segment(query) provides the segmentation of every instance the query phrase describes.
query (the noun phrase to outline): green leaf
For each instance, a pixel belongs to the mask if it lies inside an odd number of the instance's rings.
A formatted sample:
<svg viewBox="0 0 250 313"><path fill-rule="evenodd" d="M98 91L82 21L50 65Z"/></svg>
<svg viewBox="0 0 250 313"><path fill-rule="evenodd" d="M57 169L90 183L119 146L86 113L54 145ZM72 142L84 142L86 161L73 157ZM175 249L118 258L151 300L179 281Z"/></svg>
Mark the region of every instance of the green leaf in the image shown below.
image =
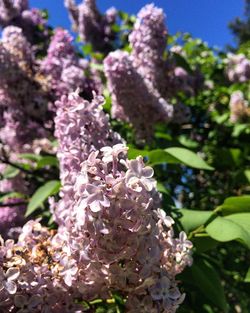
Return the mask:
<svg viewBox="0 0 250 313"><path fill-rule="evenodd" d="M179 161L173 157L163 150L161 149L151 150L151 151L135 149L133 148L129 148L128 154L128 158L131 159L133 159L139 156L147 157L148 159L149 165L151 166L159 164L168 163L179 163Z"/></svg>
<svg viewBox="0 0 250 313"><path fill-rule="evenodd" d="M83 51L84 55L90 55L93 51L92 45L90 44L85 44L82 48L82 53Z"/></svg>
<svg viewBox="0 0 250 313"><path fill-rule="evenodd" d="M91 68L95 70L101 71L102 73L104 71L104 67L103 64L100 64L91 62L90 65Z"/></svg>
<svg viewBox="0 0 250 313"><path fill-rule="evenodd" d="M121 11L118 11L118 13L119 17L123 20L127 20L129 18L129 14L125 12Z"/></svg>
<svg viewBox="0 0 250 313"><path fill-rule="evenodd" d="M120 26L117 24L113 24L111 27L112 31L116 32L117 34L120 30Z"/></svg>
<svg viewBox="0 0 250 313"><path fill-rule="evenodd" d="M210 263L205 260L197 260L193 265L191 269L194 282L199 288L206 298L208 298L210 301L224 312L228 312L228 308L224 292L219 275Z"/></svg>
<svg viewBox="0 0 250 313"><path fill-rule="evenodd" d="M60 181L56 180L51 180L53 181L49 181L39 188L36 191L31 198L27 208L26 214L25 215L26 217L33 213L36 209L40 207L47 198L52 195L58 193L58 192L60 189Z"/></svg>
<svg viewBox="0 0 250 313"><path fill-rule="evenodd" d="M19 174L20 172L20 170L10 165L8 165L4 171L3 174L3 178L7 179L12 178L13 178Z"/></svg>
<svg viewBox="0 0 250 313"><path fill-rule="evenodd" d="M128 153L128 158L130 159L134 159L138 156L143 156L143 157L148 155L149 153L150 152L146 150L142 150L133 148L129 148Z"/></svg>
<svg viewBox="0 0 250 313"><path fill-rule="evenodd" d="M18 154L18 157L22 159L26 159L32 161L38 162L41 158L41 156L36 154L28 153L21 153L23 154Z"/></svg>
<svg viewBox="0 0 250 313"><path fill-rule="evenodd" d="M250 213L237 213L239 214L234 214L223 217L218 217L211 222L206 228L207 233L214 239L222 242L226 242L234 240L237 240L244 244L250 249Z"/></svg>
<svg viewBox="0 0 250 313"><path fill-rule="evenodd" d="M217 208L218 211L222 212L223 215L229 215L235 213L237 213L250 212L250 195L245 195L241 196L235 197L230 197L226 199L222 205Z"/></svg>
<svg viewBox="0 0 250 313"><path fill-rule="evenodd" d="M234 127L234 129L232 135L234 137L239 137L237 136L241 135L242 132L246 131L246 129L247 129L249 125L247 124L236 124Z"/></svg>
<svg viewBox="0 0 250 313"><path fill-rule="evenodd" d="M172 140L172 136L166 133L160 132L156 132L155 134L155 138L164 139L168 141L171 141Z"/></svg>
<svg viewBox="0 0 250 313"><path fill-rule="evenodd" d="M179 212L182 215L180 219L179 219L182 225L185 232L189 232L199 227L200 226L205 224L206 222L211 216L213 212L211 211L190 210L187 209L179 209L178 208L177 213Z"/></svg>
<svg viewBox="0 0 250 313"><path fill-rule="evenodd" d="M179 66L186 70L187 72L191 74L192 72L192 70L190 66L187 61L186 61L184 57L183 58L180 54L174 53L173 54L174 58L177 66Z"/></svg>
<svg viewBox="0 0 250 313"><path fill-rule="evenodd" d="M216 116L214 119L218 124L222 124L227 121L229 117L229 113L227 112L221 115Z"/></svg>
<svg viewBox="0 0 250 313"><path fill-rule="evenodd" d="M202 158L192 151L189 150L184 148L176 147L171 147L164 150L170 155L186 165L194 168L208 170L213 170L213 167L209 166Z"/></svg>
<svg viewBox="0 0 250 313"><path fill-rule="evenodd" d="M128 158L133 159L140 155L144 157L148 157L148 162L150 166L154 166L154 165L166 163L171 164L177 164L181 163L194 168L208 170L213 170L213 168L207 164L204 160L195 153L187 149L178 147L172 147L164 150L162 149L157 149L149 151L130 148L128 152Z"/></svg>
<svg viewBox="0 0 250 313"><path fill-rule="evenodd" d="M217 245L218 247L218 241L217 241L213 239L207 235L208 236L198 237L194 237L192 240L193 243L195 248L198 253L203 253L209 250L214 249Z"/></svg>
<svg viewBox="0 0 250 313"><path fill-rule="evenodd" d="M180 144L181 144L186 147L191 149L196 148L197 148L199 144L195 141L191 139L184 135L181 135L179 138L179 140Z"/></svg>
<svg viewBox="0 0 250 313"><path fill-rule="evenodd" d="M17 192L12 192L8 193L0 197L0 203L6 200L11 199L18 199L20 198L25 199L26 196L21 193Z"/></svg>
<svg viewBox="0 0 250 313"><path fill-rule="evenodd" d="M244 173L246 180L247 178L248 183L250 183L250 170L245 170Z"/></svg>
<svg viewBox="0 0 250 313"><path fill-rule="evenodd" d="M236 148L224 148L218 147L218 148L215 153L214 158L214 160L216 167L226 169L231 168L236 166L240 166L240 165L242 162L242 152L240 149ZM223 162L220 161L223 160Z"/></svg>
<svg viewBox="0 0 250 313"><path fill-rule="evenodd" d="M167 195L170 196L170 193L166 188L161 182L157 182L157 190L162 193Z"/></svg>
<svg viewBox="0 0 250 313"><path fill-rule="evenodd" d="M57 167L59 166L58 159L54 156L43 156L45 157L41 157L37 164L37 169L44 168L42 167L49 166L53 166Z"/></svg>
<svg viewBox="0 0 250 313"><path fill-rule="evenodd" d="M249 268L245 278L244 281L245 282L250 283L250 268Z"/></svg>
<svg viewBox="0 0 250 313"><path fill-rule="evenodd" d="M157 150L153 150L148 153L149 162L150 166L153 166L158 164L169 163L179 163L177 159L165 151L160 149L155 149Z"/></svg>

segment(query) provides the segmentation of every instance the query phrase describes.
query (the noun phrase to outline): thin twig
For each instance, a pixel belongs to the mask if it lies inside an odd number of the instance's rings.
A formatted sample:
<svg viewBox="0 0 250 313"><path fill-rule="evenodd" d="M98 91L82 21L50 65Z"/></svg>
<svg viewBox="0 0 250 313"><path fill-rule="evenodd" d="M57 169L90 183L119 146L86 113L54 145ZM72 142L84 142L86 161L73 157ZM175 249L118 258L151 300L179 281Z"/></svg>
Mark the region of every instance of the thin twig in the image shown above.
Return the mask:
<svg viewBox="0 0 250 313"><path fill-rule="evenodd" d="M5 164L9 165L17 169L19 169L19 170L31 175L35 175L34 174L32 171L25 169L17 164L13 163L7 159L5 158L0 158L0 161Z"/></svg>
<svg viewBox="0 0 250 313"><path fill-rule="evenodd" d="M28 203L26 202L17 202L15 203L0 203L0 208L5 207L14 207L22 205L26 205Z"/></svg>

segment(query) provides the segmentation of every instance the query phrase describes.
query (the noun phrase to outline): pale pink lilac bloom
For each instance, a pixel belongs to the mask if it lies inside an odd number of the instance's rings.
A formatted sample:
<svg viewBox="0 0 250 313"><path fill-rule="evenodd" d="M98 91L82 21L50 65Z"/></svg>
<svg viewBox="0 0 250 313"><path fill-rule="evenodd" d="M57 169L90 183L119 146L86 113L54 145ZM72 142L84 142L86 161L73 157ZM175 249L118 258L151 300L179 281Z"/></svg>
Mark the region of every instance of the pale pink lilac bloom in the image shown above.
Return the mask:
<svg viewBox="0 0 250 313"><path fill-rule="evenodd" d="M5 143L12 147L16 151L21 151L24 144L31 143L33 139L48 135L43 126L46 118L47 106L47 98L38 82L33 78L34 68L34 57L31 46L24 36L21 29L13 26L10 26L5 28L2 34L2 40L0 44L0 95L0 105L3 109L2 117L3 121L2 123L1 138Z"/></svg>
<svg viewBox="0 0 250 313"><path fill-rule="evenodd" d="M111 111L113 118L129 121L132 124L136 131L137 137L141 139L150 138L152 135L154 124L161 121L164 122L169 122L173 115L173 106L168 104L161 96L157 90L145 82L144 78L140 75L135 67L134 67L131 56L126 52L118 50L109 54L104 61L104 70L108 81L108 85L112 98L112 111Z"/></svg>
<svg viewBox="0 0 250 313"><path fill-rule="evenodd" d="M147 82L147 83L152 84L154 88L158 90L161 95L165 96L167 87L165 83L166 68L164 58L163 60L163 55L166 48L167 32L165 24L165 15L162 9L158 8L152 4L148 4L141 9L137 15L136 21L134 25L133 30L129 36L129 41L132 48L131 57L132 55L133 64L138 71Z"/></svg>
<svg viewBox="0 0 250 313"><path fill-rule="evenodd" d="M236 90L231 95L229 103L230 115L230 120L233 124L234 123L246 120L250 115L250 111L248 101L246 100L242 91Z"/></svg>
<svg viewBox="0 0 250 313"><path fill-rule="evenodd" d="M111 130L106 116L101 110L102 99L95 97L92 103L83 100L75 93L61 99L57 105L56 130L59 141L59 160L61 164L63 186L61 203L65 212L59 212L59 227L57 232L48 230L36 221L30 221L24 226L17 243L7 241L0 244L0 262L4 262L6 268L17 267L20 273L16 280L12 296L4 288L0 292L1 299L5 299L4 303L7 313L11 307L24 309L29 306L36 311L48 308L54 312L84 312L76 303L75 299L88 301L97 298L108 299L110 290L116 290L123 298L128 298L127 307L130 313L133 302L138 313L153 312L175 312L183 297L178 289L175 275L183 270L186 264L191 264L190 248L191 244L182 233L179 238L174 238L172 226L173 221L159 210L160 199L153 176L153 170L144 164L140 156L135 160L127 160L127 148ZM71 163L70 157L78 156L79 161ZM83 219L79 219L80 211L84 215ZM72 187L64 189L67 185L72 183ZM64 159L64 151L69 153ZM80 141L75 145L77 137ZM91 131L93 126L97 131ZM36 300L29 303L31 298ZM140 191L136 186L140 185Z"/></svg>
<svg viewBox="0 0 250 313"><path fill-rule="evenodd" d="M95 0L86 0L81 2L78 6L75 0L65 0L65 5L69 12L69 14L73 24L73 30L79 33L80 37L85 43L89 43L92 45L93 49L102 52L106 52L112 49L112 42L115 38L115 34L112 30L112 26L115 22L117 14L116 10L113 8L109 9L103 16L98 10Z"/></svg>
<svg viewBox="0 0 250 313"><path fill-rule="evenodd" d="M82 62L80 58L77 55L73 45L73 37L66 30L59 28L55 29L55 30L48 49L46 57L41 61L40 68L41 73L47 77L49 88L51 90L51 94L58 99L62 96L74 91L78 88L80 93L82 93L86 99L92 99L92 90L98 91L98 87L95 85L95 81L87 78L85 73L89 67L88 62Z"/></svg>
<svg viewBox="0 0 250 313"><path fill-rule="evenodd" d="M243 54L236 54L228 53L226 61L225 59L226 65L226 74L228 78L231 82L245 82L250 80L250 60Z"/></svg>
<svg viewBox="0 0 250 313"><path fill-rule="evenodd" d="M30 9L28 4L28 0L0 0L0 26L4 28L10 26L15 26L21 28L26 39L38 50L37 44L40 42L45 47L48 39L48 28L46 19L43 16L41 11L34 8Z"/></svg>

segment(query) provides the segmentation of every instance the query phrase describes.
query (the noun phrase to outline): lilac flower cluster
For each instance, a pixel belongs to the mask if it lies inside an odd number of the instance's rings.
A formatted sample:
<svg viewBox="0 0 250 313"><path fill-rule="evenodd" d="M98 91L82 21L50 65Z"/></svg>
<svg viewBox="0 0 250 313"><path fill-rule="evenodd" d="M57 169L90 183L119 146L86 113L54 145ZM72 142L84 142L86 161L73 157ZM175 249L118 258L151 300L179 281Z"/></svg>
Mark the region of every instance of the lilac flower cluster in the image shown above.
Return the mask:
<svg viewBox="0 0 250 313"><path fill-rule="evenodd" d="M245 82L250 80L250 60L246 58L247 57L243 54L239 54L237 55L229 53L227 57L226 64L227 62L226 72L228 79L232 82Z"/></svg>
<svg viewBox="0 0 250 313"><path fill-rule="evenodd" d="M110 51L112 47L112 42L115 37L114 33L112 30L112 26L115 22L117 13L115 9L111 8L103 15L99 12L96 6L95 0L87 0L83 1L80 5L76 6L75 0L65 0L65 5L69 12L71 19L73 23L73 27L74 31L78 32L80 36L83 41L92 45L93 49L97 51L104 52Z"/></svg>
<svg viewBox="0 0 250 313"><path fill-rule="evenodd" d="M64 274L64 282L73 287L81 280L81 293L91 299L98 296L106 298L109 290L116 290L126 298L129 313L135 311L135 304L130 311L129 307L134 303L144 302L144 306L138 307L136 311L141 313L154 310L174 312L183 299L178 289L174 278L176 274L182 271L186 264L192 264L189 252L192 245L186 238L184 233L180 233L180 238L174 239L172 227L173 220L159 209L160 197L156 190L156 181L152 178L153 174L152 168L145 166L141 157L134 160L127 160L126 155L127 148L120 143L112 147L104 147L91 153L86 161L82 162L81 173L77 178L74 187L74 204L65 221L65 226L58 232L64 234L69 231L71 257L66 263L81 264L82 273L69 269ZM147 302L144 298L152 300Z"/></svg>
<svg viewBox="0 0 250 313"><path fill-rule="evenodd" d="M102 110L103 98L95 95L91 103L85 100L85 102L76 92L71 94L68 96L63 96L61 100L56 102L57 113L55 119L55 135L59 142L59 145L57 155L60 162L60 176L63 187L61 193L62 197L62 201L60 202L56 211L56 219L59 223L64 220L64 216L70 208L74 193L73 186L74 186L77 174L81 171L81 163L86 160L91 152L104 146L112 145L122 141L118 134L112 132L110 129L107 114L106 116Z"/></svg>
<svg viewBox="0 0 250 313"><path fill-rule="evenodd" d="M5 145L1 148L0 155L1 161L0 166L3 173L6 168L5 161L15 163L17 160L16 153L33 152L32 143L35 140L47 137L48 133L46 129L47 116L48 97L36 76L36 67L34 53L31 45L24 36L21 28L14 26L8 26L3 29L0 45L0 106L1 110L0 123L0 141ZM25 220L23 216L25 211L24 206L17 205L9 207L7 202L0 211L0 217L1 221L5 222L5 233L13 230L13 227L22 225ZM0 187L0 193L20 192L24 194L28 194L33 191L34 187L28 185L22 172L15 176L16 177L1 180ZM10 199L11 202L16 199Z"/></svg>
<svg viewBox="0 0 250 313"><path fill-rule="evenodd" d="M248 101L246 101L242 92L240 91L234 91L231 96L230 99L229 105L230 111L230 121L234 123L241 121L243 121L250 117L250 109L248 105Z"/></svg>
<svg viewBox="0 0 250 313"><path fill-rule="evenodd" d="M31 146L33 140L47 137L48 133L45 129L52 127L51 113L50 111L54 109L53 105L54 101L64 94L79 88L82 95L86 98L92 98L92 90L98 91L100 85L99 81L85 77L84 70L88 68L88 63L82 61L77 57L72 44L72 39L68 32L61 29L57 29L49 47L47 56L39 63L35 60L33 51L31 46L25 38L21 29L14 26L9 26L4 29L0 46L0 105L1 109L0 124L2 127L0 134L0 138L9 145L15 147L15 150L20 152L24 148L24 144L29 143Z"/></svg>
<svg viewBox="0 0 250 313"><path fill-rule="evenodd" d="M34 45L40 41L45 41L48 37L48 28L46 24L47 22L42 15L42 13L37 9L29 9L28 0L0 0L0 27L15 26L20 27L23 31L24 36Z"/></svg>
<svg viewBox="0 0 250 313"><path fill-rule="evenodd" d="M23 11L28 9L28 1L26 0L1 0L0 3L0 22L1 26L5 26L10 25L12 20L13 20L21 15Z"/></svg>
<svg viewBox="0 0 250 313"><path fill-rule="evenodd" d="M165 16L163 10L154 6L152 3L144 7L139 11L133 30L129 36L129 41L132 48L132 52L131 54L134 66L142 76L158 90L162 95L166 96L166 86L164 76L165 62L163 59L163 54L166 48L167 32L165 24Z"/></svg>
<svg viewBox="0 0 250 313"><path fill-rule="evenodd" d="M68 33L60 29L56 30L55 35L52 39L47 55L43 60L38 62L35 57L33 46L29 43L21 28L14 26L8 26L3 29L0 45L0 140L11 153L13 158L13 153L34 152L43 149L46 138L49 138L53 128L53 117L54 101L63 95L79 87L81 94L87 98L92 97L92 90L97 90L100 84L99 81L86 78L84 74L84 69L88 69L88 65L82 61L77 57L72 44L72 39ZM23 175L19 174L13 178L2 180L0 186L1 192L10 192L14 191L26 194L33 190L32 186L28 187ZM47 147L50 151L52 147ZM7 168L2 163L3 168Z"/></svg>
<svg viewBox="0 0 250 313"><path fill-rule="evenodd" d="M33 55L32 50L30 45L24 36L20 28L14 26L10 26L5 28L2 34L2 40L0 44L0 106L2 109L1 124L3 127L0 133L0 137L2 141L13 147L14 151L21 151L24 144L29 143L34 139L47 135L42 125L47 109L47 100L42 89L39 84L34 78Z"/></svg>
<svg viewBox="0 0 250 313"><path fill-rule="evenodd" d="M131 54L118 50L109 54L104 61L104 69L112 99L112 117L118 119L130 122L136 130L137 138L149 140L152 137L154 125L158 122L168 122L181 123L186 122L190 114L188 108L184 108L184 103L177 106L169 105L169 99L178 88L190 88L190 77L184 70L179 80L177 78L177 71L169 71L168 64L164 59L164 53L166 46L167 31L165 25L165 17L163 11L152 4L144 6L138 14L133 30L129 36L129 41L132 48ZM177 80L181 82L177 83Z"/></svg>
<svg viewBox="0 0 250 313"><path fill-rule="evenodd" d="M43 75L47 76L48 83L50 87L52 94L55 94L57 98L63 94L67 94L79 88L80 91L85 98L90 99L92 96L92 90L98 91L98 83L95 83L95 81L87 78L83 71L89 70L89 65L87 61L82 60L77 57L76 53L72 44L73 39L67 31L60 28L55 30L54 35L51 40L48 50L47 56L42 60L40 69Z"/></svg>
<svg viewBox="0 0 250 313"><path fill-rule="evenodd" d="M62 266L58 260L63 258L63 249L53 236L53 232L43 227L37 222L30 221L24 227L17 243L12 240L1 241L0 253L1 257L0 274L0 290L1 298L0 303L1 309L5 312L53 312L57 313L62 312L83 312L74 301L77 297L77 293L74 298L69 287L68 289L58 274Z"/></svg>
<svg viewBox="0 0 250 313"><path fill-rule="evenodd" d="M138 138L150 138L152 133L153 127L156 122L163 121L170 121L173 115L173 106L168 104L161 96L158 91L148 84L145 81L135 68L131 59L131 57L127 52L119 51L119 50L109 54L104 61L104 69L108 80L108 84L112 97L112 116L117 119L126 120L132 123L136 131Z"/></svg>
<svg viewBox="0 0 250 313"><path fill-rule="evenodd" d="M118 136L110 130L107 117L101 110L102 99L97 97L90 103L82 99L74 92L57 103L56 134L59 141L58 157L60 162L63 187L61 205L64 204L64 212L59 210L59 228L57 232L48 230L35 221L29 221L24 227L16 244L10 240L1 243L0 250L0 306L7 312L19 311L20 312L85 312L81 301L90 301L96 298L108 299L114 290L126 300L126 312L165 312L174 313L184 298L178 288L175 276L192 262L190 251L192 245L183 232L175 239L172 226L174 222L163 210L159 209L161 198L156 189L156 182L153 178L153 169L144 164L142 157L131 160L127 160L127 149Z"/></svg>

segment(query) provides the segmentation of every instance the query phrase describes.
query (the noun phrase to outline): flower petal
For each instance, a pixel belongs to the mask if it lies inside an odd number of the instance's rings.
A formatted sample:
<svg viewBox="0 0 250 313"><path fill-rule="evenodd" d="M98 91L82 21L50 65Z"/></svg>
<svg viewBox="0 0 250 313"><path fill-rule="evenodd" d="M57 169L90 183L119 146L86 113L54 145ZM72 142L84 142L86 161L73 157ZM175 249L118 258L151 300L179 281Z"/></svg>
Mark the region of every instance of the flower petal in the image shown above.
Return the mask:
<svg viewBox="0 0 250 313"><path fill-rule="evenodd" d="M5 275L8 281L12 281L17 279L19 277L20 273L19 269L12 267L13 268L9 268L6 273Z"/></svg>

